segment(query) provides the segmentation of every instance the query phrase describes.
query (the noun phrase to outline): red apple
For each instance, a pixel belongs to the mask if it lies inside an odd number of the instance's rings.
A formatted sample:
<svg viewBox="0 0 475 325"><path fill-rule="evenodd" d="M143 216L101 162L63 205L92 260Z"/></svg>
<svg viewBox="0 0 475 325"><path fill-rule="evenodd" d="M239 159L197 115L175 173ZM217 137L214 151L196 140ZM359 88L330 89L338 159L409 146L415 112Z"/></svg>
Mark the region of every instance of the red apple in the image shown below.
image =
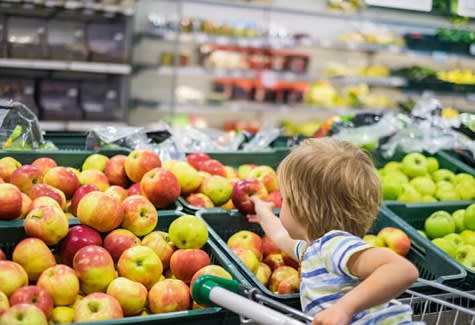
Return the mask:
<svg viewBox="0 0 475 325"><path fill-rule="evenodd" d="M299 262L294 259L285 253L283 251L282 254L284 261L285 265L295 268L297 271L299 268Z"/></svg>
<svg viewBox="0 0 475 325"><path fill-rule="evenodd" d="M8 296L7 298L6 294L0 291L0 316L7 310L8 310L10 306Z"/></svg>
<svg viewBox="0 0 475 325"><path fill-rule="evenodd" d="M254 204L250 199L250 197L255 195L260 198L264 200L267 196L267 192L264 185L256 179L247 179L236 182L233 189L232 198L233 203L238 210L244 214L255 214Z"/></svg>
<svg viewBox="0 0 475 325"><path fill-rule="evenodd" d="M21 215L22 211L22 198L20 190L15 186L11 184L6 183L2 183L0 186L0 220L12 220L17 218Z"/></svg>
<svg viewBox="0 0 475 325"><path fill-rule="evenodd" d="M291 267L285 266L281 266L274 271L269 282L269 288L272 292L280 294L288 294L298 292L300 283L298 271Z"/></svg>
<svg viewBox="0 0 475 325"><path fill-rule="evenodd" d="M74 309L74 323L88 322L92 322L104 320L108 320L119 319L123 317L123 312L120 303L113 297L107 294L99 292L95 292L88 295L78 302Z"/></svg>
<svg viewBox="0 0 475 325"><path fill-rule="evenodd" d="M100 191L99 190L95 185L91 184L87 184L85 185L81 185L75 192L72 198L71 203L71 213L75 216L77 216L77 208L81 199L83 198L83 196L90 192L96 191Z"/></svg>
<svg viewBox="0 0 475 325"><path fill-rule="evenodd" d="M158 231L154 231L143 238L142 245L146 246L152 249L160 259L162 263L164 270L169 268L171 256L172 256L176 248L166 232Z"/></svg>
<svg viewBox="0 0 475 325"><path fill-rule="evenodd" d="M36 237L44 241L48 245L54 245L56 244L67 235L69 229L68 220L63 211L55 207L47 206L41 206L29 212L24 222L24 228L27 235L32 237Z"/></svg>
<svg viewBox="0 0 475 325"><path fill-rule="evenodd" d="M32 210L42 206L48 206L55 207L59 209L61 209L61 208L58 202L52 198L47 196L41 196L39 197L38 197L33 200L32 201L30 208L28 212L29 212Z"/></svg>
<svg viewBox="0 0 475 325"><path fill-rule="evenodd" d="M120 275L129 279L143 284L148 290L157 282L158 282L162 274L163 268L162 264L159 258L152 249L146 246L133 246L124 251L120 257L117 265L117 269Z"/></svg>
<svg viewBox="0 0 475 325"><path fill-rule="evenodd" d="M398 228L392 227L386 227L379 231L377 236L382 244L402 256L406 256L409 251L411 246L411 242L409 238L405 232Z"/></svg>
<svg viewBox="0 0 475 325"><path fill-rule="evenodd" d="M31 209L32 205L32 201L30 198L30 197L23 193L21 193L22 197L22 210L21 215L17 218L20 219L24 219L28 213Z"/></svg>
<svg viewBox="0 0 475 325"><path fill-rule="evenodd" d="M270 254L276 254L280 253L280 250L274 243L271 239L271 238L266 235L265 234L262 238L262 253L264 257Z"/></svg>
<svg viewBox="0 0 475 325"><path fill-rule="evenodd" d="M9 296L17 289L24 286L28 285L28 276L26 272L20 264L10 261L0 261L0 291L4 293Z"/></svg>
<svg viewBox="0 0 475 325"><path fill-rule="evenodd" d="M238 177L243 180L249 178L249 175L252 170L257 167L255 164L244 164L238 167Z"/></svg>
<svg viewBox="0 0 475 325"><path fill-rule="evenodd" d="M116 155L108 160L105 166L104 173L107 177L111 185L115 185L120 186L124 188L127 188L130 182L126 173L125 168L125 162L128 156L122 155Z"/></svg>
<svg viewBox="0 0 475 325"><path fill-rule="evenodd" d="M201 163L200 166L199 170L202 171L206 172L212 175L216 175L221 176L226 178L227 174L226 170L223 164L217 160L211 159Z"/></svg>
<svg viewBox="0 0 475 325"><path fill-rule="evenodd" d="M123 201L122 205L124 212L124 217L121 226L124 228L129 230L138 236L143 236L153 231L156 227L158 220L158 215L156 210L152 203L143 196L137 195L135 196L131 196Z"/></svg>
<svg viewBox="0 0 475 325"><path fill-rule="evenodd" d="M19 324L24 325L49 325L46 317L42 310L32 304L18 304L11 307L2 314L0 318L0 324L4 325L15 325Z"/></svg>
<svg viewBox="0 0 475 325"><path fill-rule="evenodd" d="M36 281L44 270L52 266L56 265L56 260L49 248L43 241L37 238L26 238L19 242L14 249L12 256L12 260L22 266L27 273L30 281Z"/></svg>
<svg viewBox="0 0 475 325"><path fill-rule="evenodd" d="M158 208L166 208L173 205L180 195L180 185L176 177L169 171L162 168L156 168L147 172L143 177L140 183L140 189L144 196L148 198L153 205Z"/></svg>
<svg viewBox="0 0 475 325"><path fill-rule="evenodd" d="M126 190L122 187L115 185L113 185L109 187L104 193L116 199L120 202L122 202L126 199L128 195L128 191Z"/></svg>
<svg viewBox="0 0 475 325"><path fill-rule="evenodd" d="M32 162L32 165L40 169L43 175L45 175L49 169L53 168L57 166L56 162L52 159L47 157L41 157L43 158L39 158Z"/></svg>
<svg viewBox="0 0 475 325"><path fill-rule="evenodd" d="M187 162L196 169L199 170L202 162L210 160L210 158L207 154L201 153L193 153L187 156Z"/></svg>
<svg viewBox="0 0 475 325"><path fill-rule="evenodd" d="M80 201L77 210L78 217L81 223L89 226L100 232L107 232L111 231L119 226L123 219L123 209L119 201L102 192L96 191L87 193Z"/></svg>
<svg viewBox="0 0 475 325"><path fill-rule="evenodd" d="M140 245L140 239L136 236L130 231L125 229L115 229L107 235L104 239L104 247L111 255L115 263L117 262L124 251L129 248L133 246Z"/></svg>
<svg viewBox="0 0 475 325"><path fill-rule="evenodd" d="M117 277L113 260L107 250L99 246L93 245L89 245L78 250L73 259L73 267L77 274L80 282L81 291L87 294L94 292L105 292L110 282Z"/></svg>
<svg viewBox="0 0 475 325"><path fill-rule="evenodd" d="M34 305L43 311L43 312L48 320L51 316L53 308L53 300L49 294L46 290L37 286L32 285L23 287L16 290L10 297L10 305L13 306L19 304L30 304Z"/></svg>
<svg viewBox="0 0 475 325"><path fill-rule="evenodd" d="M60 264L51 267L47 269L42 273L37 282L38 286L46 290L52 298L55 306L65 306L72 305L75 301L79 293L80 286L78 277L73 269L65 265Z"/></svg>
<svg viewBox="0 0 475 325"><path fill-rule="evenodd" d="M251 272L255 274L258 270L260 264L259 260L256 256L252 250L240 247L239 247L231 249L231 250Z"/></svg>
<svg viewBox="0 0 475 325"><path fill-rule="evenodd" d="M43 182L43 175L40 169L34 166L30 165L23 165L15 170L10 177L10 183L18 187L18 189L24 193L29 194L29 192L34 185Z"/></svg>
<svg viewBox="0 0 475 325"><path fill-rule="evenodd" d="M73 266L73 260L74 256L78 250L84 247L89 245L93 245L102 246L102 241L101 237L99 233L93 229L87 226L83 225L78 225L69 229L67 236L61 241L60 248L60 254L62 262L63 263L69 266Z"/></svg>
<svg viewBox="0 0 475 325"><path fill-rule="evenodd" d="M204 194L200 193L195 193L190 195L186 198L186 202L191 205L198 208L210 208L214 207L214 203L213 202L209 197Z"/></svg>
<svg viewBox="0 0 475 325"><path fill-rule="evenodd" d="M1 178L6 182L10 182L10 177L17 168L21 167L21 163L11 157L5 157L0 159L0 178Z"/></svg>
<svg viewBox="0 0 475 325"><path fill-rule="evenodd" d="M228 238L227 244L231 249L235 248L239 248L239 247L251 250L256 256L260 261L263 257L262 248L262 240L260 236L253 232L245 230L243 230L234 234Z"/></svg>
<svg viewBox="0 0 475 325"><path fill-rule="evenodd" d="M170 267L171 271L175 276L176 278L181 280L189 284L193 276L198 270L210 264L210 259L208 254L204 251L200 249L177 249L173 254L170 261Z"/></svg>
<svg viewBox="0 0 475 325"><path fill-rule="evenodd" d="M272 271L273 271L282 266L284 266L286 265L284 261L283 255L279 253L275 254L271 254L267 255L263 261L266 264L270 267Z"/></svg>
<svg viewBox="0 0 475 325"><path fill-rule="evenodd" d="M129 187L128 192L128 196L138 195L142 195L140 188L140 183L136 183Z"/></svg>
<svg viewBox="0 0 475 325"><path fill-rule="evenodd" d="M6 258L7 260L6 255L0 247L0 261L2 260L6 260Z"/></svg>
<svg viewBox="0 0 475 325"><path fill-rule="evenodd" d="M262 165L264 166L259 166L251 170L249 174L249 178L253 179L253 178L257 179L262 182L266 188L266 190L270 193L277 190L278 189L277 182L277 177L276 173L271 167Z"/></svg>
<svg viewBox="0 0 475 325"><path fill-rule="evenodd" d="M126 173L130 180L136 183L140 182L145 174L151 170L156 168L161 167L161 161L159 156L155 152L148 150L133 150L127 157L124 164Z"/></svg>
<svg viewBox="0 0 475 325"><path fill-rule="evenodd" d="M60 190L64 193L67 199L71 198L76 190L80 185L79 179L76 175L70 168L64 167L54 167L47 171L48 172L44 175L43 182Z"/></svg>
<svg viewBox="0 0 475 325"><path fill-rule="evenodd" d="M139 314L144 310L147 300L147 296L148 292L145 286L139 282L133 281L123 277L120 277L113 280L109 285L107 289L107 294L117 299L121 306L125 316L133 316Z"/></svg>
<svg viewBox="0 0 475 325"><path fill-rule="evenodd" d="M232 275L228 272L222 267L218 265L208 265L198 270L193 276L190 283L190 288L192 288L196 280L200 277L204 275L210 275L223 278L226 279L232 280Z"/></svg>
<svg viewBox="0 0 475 325"><path fill-rule="evenodd" d="M281 208L282 204L282 199L281 195L280 190L275 190L269 194L266 200L273 203L273 207L276 208Z"/></svg>
<svg viewBox="0 0 475 325"><path fill-rule="evenodd" d="M183 311L188 310L191 306L191 301L192 301L189 288L183 281L175 279L166 279L155 284L151 289L148 296L149 306L150 310L155 314L160 313Z"/></svg>
<svg viewBox="0 0 475 325"><path fill-rule="evenodd" d="M255 274L256 278L264 285L267 286L268 283L271 276L272 272L271 268L266 264L261 262L259 265Z"/></svg>
<svg viewBox="0 0 475 325"><path fill-rule="evenodd" d="M37 198L43 196L47 196L52 198L57 201L60 207L60 208L64 210L66 206L66 199L64 194L61 190L57 189L56 188L46 184L36 184L31 188L29 196L33 201Z"/></svg>
<svg viewBox="0 0 475 325"><path fill-rule="evenodd" d="M109 186L110 185L107 176L102 172L98 170L92 169L90 170L86 170L82 171L79 177L80 183L82 185L88 184L92 184L96 186L100 191L104 192Z"/></svg>

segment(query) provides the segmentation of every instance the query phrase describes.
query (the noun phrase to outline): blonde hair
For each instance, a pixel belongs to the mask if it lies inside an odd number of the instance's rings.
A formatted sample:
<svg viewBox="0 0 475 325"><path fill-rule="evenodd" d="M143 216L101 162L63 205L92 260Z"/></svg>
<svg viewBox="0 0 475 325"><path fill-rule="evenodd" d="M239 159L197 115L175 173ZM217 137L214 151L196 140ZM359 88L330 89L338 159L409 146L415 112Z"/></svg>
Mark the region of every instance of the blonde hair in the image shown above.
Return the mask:
<svg viewBox="0 0 475 325"><path fill-rule="evenodd" d="M305 140L302 144L291 152L281 163L278 169L278 180L281 193L292 215L298 222L306 227L308 239L313 240L332 230L343 230L361 237L367 233L377 215L381 197L381 185L371 158L364 152L348 142L329 138Z"/></svg>

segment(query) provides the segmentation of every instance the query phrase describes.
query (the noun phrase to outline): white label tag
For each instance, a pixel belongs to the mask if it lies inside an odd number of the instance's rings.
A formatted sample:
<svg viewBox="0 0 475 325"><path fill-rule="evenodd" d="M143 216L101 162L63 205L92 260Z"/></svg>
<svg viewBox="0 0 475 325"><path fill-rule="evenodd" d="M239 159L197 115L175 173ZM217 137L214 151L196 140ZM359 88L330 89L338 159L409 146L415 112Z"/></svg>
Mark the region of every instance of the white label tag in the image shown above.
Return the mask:
<svg viewBox="0 0 475 325"><path fill-rule="evenodd" d="M426 11L428 12L432 10L432 0L416 0L418 1L410 0L365 0L368 5L393 8L421 11Z"/></svg>
<svg viewBox="0 0 475 325"><path fill-rule="evenodd" d="M475 17L475 0L460 0L458 1L457 10L457 14L461 16L470 17Z"/></svg>

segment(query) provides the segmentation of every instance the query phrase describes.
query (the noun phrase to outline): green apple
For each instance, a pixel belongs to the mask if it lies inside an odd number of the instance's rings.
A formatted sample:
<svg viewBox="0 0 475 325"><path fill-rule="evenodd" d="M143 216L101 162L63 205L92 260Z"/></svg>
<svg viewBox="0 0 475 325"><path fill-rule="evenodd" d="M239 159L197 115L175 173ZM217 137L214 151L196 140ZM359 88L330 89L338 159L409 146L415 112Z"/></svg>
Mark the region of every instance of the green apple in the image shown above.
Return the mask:
<svg viewBox="0 0 475 325"><path fill-rule="evenodd" d="M419 202L423 199L421 195L412 185L408 184L403 184L403 189L401 194L398 198L397 200L399 201L406 202Z"/></svg>
<svg viewBox="0 0 475 325"><path fill-rule="evenodd" d="M468 229L463 231L460 234L463 239L465 244L475 246L475 231L469 230Z"/></svg>
<svg viewBox="0 0 475 325"><path fill-rule="evenodd" d="M469 180L475 180L475 179L472 175L465 173L458 173L460 174L456 174L453 180L453 183L457 185L458 184L464 181Z"/></svg>
<svg viewBox="0 0 475 325"><path fill-rule="evenodd" d="M401 162L391 161L387 163L386 163L384 167L383 168L384 172L387 172L396 170L401 171L402 165L402 163Z"/></svg>
<svg viewBox="0 0 475 325"><path fill-rule="evenodd" d="M383 177L384 177L386 172L382 169L377 169L377 172L378 176L382 182Z"/></svg>
<svg viewBox="0 0 475 325"><path fill-rule="evenodd" d="M459 233L466 229L464 222L465 210L466 209L461 209L454 211L452 214L453 220L454 218L456 228L456 232Z"/></svg>
<svg viewBox="0 0 475 325"><path fill-rule="evenodd" d="M417 230L418 233L425 238L428 238L427 233L426 235L425 231L421 230Z"/></svg>
<svg viewBox="0 0 475 325"><path fill-rule="evenodd" d="M452 241L442 238L435 238L437 239L433 239L432 242L434 245L438 247L450 256L455 258L456 254L457 247Z"/></svg>
<svg viewBox="0 0 475 325"><path fill-rule="evenodd" d="M474 247L470 245L463 245L459 247L458 247L456 251L456 254L455 259L464 266L468 268L473 271L475 271L475 247Z"/></svg>
<svg viewBox="0 0 475 325"><path fill-rule="evenodd" d="M376 235L368 234L361 238L368 244L376 247L377 246L376 243L377 237Z"/></svg>
<svg viewBox="0 0 475 325"><path fill-rule="evenodd" d="M382 187L384 200L396 200L401 194L403 185L400 183L396 181L392 180L388 180L383 182Z"/></svg>
<svg viewBox="0 0 475 325"><path fill-rule="evenodd" d="M391 182L391 181L400 183L401 184L405 184L409 183L409 179L404 173L400 171L395 170L393 171L386 172L384 177L383 178L383 182Z"/></svg>
<svg viewBox="0 0 475 325"><path fill-rule="evenodd" d="M421 202L437 202L437 199L430 195L424 195L422 198Z"/></svg>
<svg viewBox="0 0 475 325"><path fill-rule="evenodd" d="M429 173L433 173L435 171L439 169L439 163L437 159L433 157L428 157L427 160L428 171Z"/></svg>
<svg viewBox="0 0 475 325"><path fill-rule="evenodd" d="M436 211L427 218L424 225L425 231L429 238L433 239L442 237L455 231L455 223L452 217L448 212L444 211Z"/></svg>
<svg viewBox="0 0 475 325"><path fill-rule="evenodd" d="M472 204L466 208L464 218L464 224L467 229L471 230L475 230L475 204Z"/></svg>
<svg viewBox="0 0 475 325"><path fill-rule="evenodd" d="M454 189L454 185L450 182L443 180L436 182L436 185L437 189L446 190L452 190Z"/></svg>
<svg viewBox="0 0 475 325"><path fill-rule="evenodd" d="M198 217L191 215L183 215L176 219L170 224L168 233L170 239L178 248L187 249L200 249L207 243L208 239L208 229L206 224L203 220Z"/></svg>
<svg viewBox="0 0 475 325"><path fill-rule="evenodd" d="M437 189L435 195L436 198L440 201L451 201L460 200L460 198L458 194L455 190L456 189Z"/></svg>
<svg viewBox="0 0 475 325"><path fill-rule="evenodd" d="M414 186L414 187L419 193L423 195L427 195L431 196L435 193L436 187L435 183L433 182L431 178L423 176L413 178L410 182L410 184Z"/></svg>
<svg viewBox="0 0 475 325"><path fill-rule="evenodd" d="M228 179L218 175L214 175L208 177L203 180L200 188L200 192L204 194L210 198L216 206L224 204L230 199L233 191L233 187Z"/></svg>
<svg viewBox="0 0 475 325"><path fill-rule="evenodd" d="M432 178L435 182L444 181L453 182L454 178L455 178L455 174L451 171L447 169L439 169L432 173Z"/></svg>
<svg viewBox="0 0 475 325"><path fill-rule="evenodd" d="M455 245L457 246L465 244L464 243L464 241L461 235L456 233L452 233L444 236L443 238L450 241Z"/></svg>
<svg viewBox="0 0 475 325"><path fill-rule="evenodd" d="M411 178L419 176L425 176L428 172L428 165L426 157L420 153L410 153L405 156L402 161L402 169L405 174Z"/></svg>
<svg viewBox="0 0 475 325"><path fill-rule="evenodd" d="M475 198L475 180L473 179L467 179L462 181L455 185L455 189L459 196L461 200L471 200Z"/></svg>
<svg viewBox="0 0 475 325"><path fill-rule="evenodd" d="M109 159L107 156L100 154L93 154L89 156L88 156L84 162L82 166L82 170L88 170L93 169L101 171L104 171L106 164Z"/></svg>

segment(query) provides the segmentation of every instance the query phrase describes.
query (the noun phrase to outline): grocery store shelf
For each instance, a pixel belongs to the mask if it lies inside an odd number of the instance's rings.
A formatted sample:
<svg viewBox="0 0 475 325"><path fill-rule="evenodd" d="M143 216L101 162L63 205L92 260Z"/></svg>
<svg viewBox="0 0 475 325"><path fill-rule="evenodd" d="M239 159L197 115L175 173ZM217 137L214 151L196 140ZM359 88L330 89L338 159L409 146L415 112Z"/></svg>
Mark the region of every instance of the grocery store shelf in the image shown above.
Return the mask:
<svg viewBox="0 0 475 325"><path fill-rule="evenodd" d="M91 121L40 121L40 126L42 130L47 131L86 131L90 130L95 127L120 126L124 126L127 124L123 122Z"/></svg>
<svg viewBox="0 0 475 325"><path fill-rule="evenodd" d="M403 87L407 85L407 81L403 78L397 77L375 77L353 76L346 76L344 77L333 77L329 80L335 83L352 84L357 84L364 83L369 86L382 87Z"/></svg>
<svg viewBox="0 0 475 325"><path fill-rule="evenodd" d="M13 59L4 58L0 58L0 67L4 68L8 68L42 70L72 71L79 72L101 73L127 75L131 72L131 66L127 64L117 64L107 63L91 62L69 61L43 60Z"/></svg>

